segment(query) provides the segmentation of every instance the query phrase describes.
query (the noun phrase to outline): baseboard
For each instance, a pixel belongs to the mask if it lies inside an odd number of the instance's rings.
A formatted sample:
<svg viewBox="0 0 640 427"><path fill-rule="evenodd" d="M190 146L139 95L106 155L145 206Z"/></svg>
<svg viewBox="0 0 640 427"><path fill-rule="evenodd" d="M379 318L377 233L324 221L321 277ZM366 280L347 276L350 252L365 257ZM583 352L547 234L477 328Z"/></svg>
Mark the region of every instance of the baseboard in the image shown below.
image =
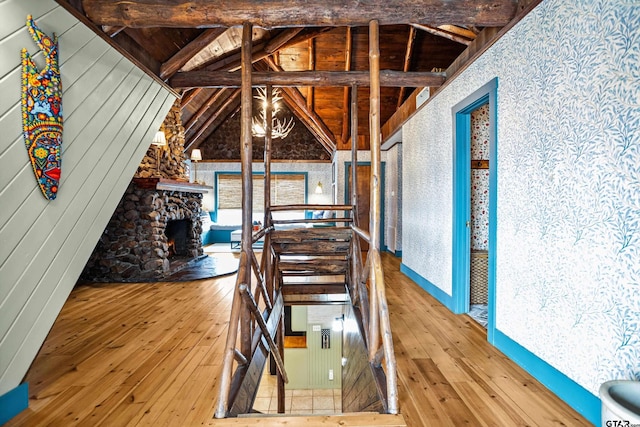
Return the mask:
<svg viewBox="0 0 640 427"><path fill-rule="evenodd" d="M0 425L3 425L24 410L28 408L28 383L23 383L1 396L0 397Z"/></svg>
<svg viewBox="0 0 640 427"><path fill-rule="evenodd" d="M418 285L450 310L453 311L454 302L452 297L433 284L413 270L401 262L400 271L407 276Z"/></svg>
<svg viewBox="0 0 640 427"><path fill-rule="evenodd" d="M522 346L502 332L496 328L494 338L494 345L502 352L545 386L594 425L599 426L601 422L601 403L600 399L558 370Z"/></svg>

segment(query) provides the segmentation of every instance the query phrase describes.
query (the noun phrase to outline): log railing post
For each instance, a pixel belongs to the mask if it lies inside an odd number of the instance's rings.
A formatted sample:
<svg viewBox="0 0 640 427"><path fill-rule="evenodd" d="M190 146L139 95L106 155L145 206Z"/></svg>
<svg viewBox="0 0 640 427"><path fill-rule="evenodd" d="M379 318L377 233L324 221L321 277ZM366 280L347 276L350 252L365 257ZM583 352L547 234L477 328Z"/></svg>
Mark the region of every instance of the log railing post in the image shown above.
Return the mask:
<svg viewBox="0 0 640 427"><path fill-rule="evenodd" d="M243 26L242 53L242 65L241 112L241 162L242 184L242 230L241 245L242 251L250 255L252 250L252 197L253 193L252 170L252 135L251 131L252 119L252 86L251 82L252 64L251 60L252 52L252 25L246 22ZM241 341L241 350L244 355L251 354L252 326L249 308L244 304L241 319L242 330ZM248 268L243 283L251 286L251 268Z"/></svg>
<svg viewBox="0 0 640 427"><path fill-rule="evenodd" d="M380 222L380 121L379 115L380 111L379 48L379 28L378 21L374 20L369 23L369 39L370 47L369 52L370 74L370 111L369 115L370 133L371 169L370 186L370 214L369 227L370 241L369 258L372 252L379 250L380 240L379 226ZM370 281L369 344L369 361L373 360L379 345L379 327L378 304L376 286L373 269L370 274ZM369 267L373 268L373 263L368 261Z"/></svg>

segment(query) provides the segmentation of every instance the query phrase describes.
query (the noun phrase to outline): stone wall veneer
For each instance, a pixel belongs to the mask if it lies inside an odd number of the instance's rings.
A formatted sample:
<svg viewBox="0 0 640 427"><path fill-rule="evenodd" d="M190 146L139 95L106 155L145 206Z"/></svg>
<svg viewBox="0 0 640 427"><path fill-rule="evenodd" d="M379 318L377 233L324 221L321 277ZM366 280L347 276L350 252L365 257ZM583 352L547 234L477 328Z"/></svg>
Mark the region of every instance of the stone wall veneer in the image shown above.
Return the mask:
<svg viewBox="0 0 640 427"><path fill-rule="evenodd" d="M163 147L158 147L154 145L150 146L135 175L136 178L142 178L159 177L180 180L184 179L188 180L189 172L184 149L185 135L181 117L180 100L176 100L160 128L165 134L167 145ZM158 155L160 158L160 167L158 172Z"/></svg>

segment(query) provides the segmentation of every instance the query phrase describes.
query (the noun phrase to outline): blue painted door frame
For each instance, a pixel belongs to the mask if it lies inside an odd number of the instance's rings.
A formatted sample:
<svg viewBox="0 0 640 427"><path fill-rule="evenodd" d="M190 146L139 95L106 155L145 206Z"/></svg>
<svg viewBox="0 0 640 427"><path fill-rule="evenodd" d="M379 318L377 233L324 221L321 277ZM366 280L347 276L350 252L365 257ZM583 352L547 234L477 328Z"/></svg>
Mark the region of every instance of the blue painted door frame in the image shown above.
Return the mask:
<svg viewBox="0 0 640 427"><path fill-rule="evenodd" d="M488 324L487 331L488 341L493 343L495 331L495 262L497 203L497 96L498 79L494 78L452 108L454 128L453 161L453 225L452 284L453 312L464 313L468 311L470 296L470 232L471 210L470 194L471 172L471 113L484 104L489 104L490 133L489 138L489 227L488 262Z"/></svg>

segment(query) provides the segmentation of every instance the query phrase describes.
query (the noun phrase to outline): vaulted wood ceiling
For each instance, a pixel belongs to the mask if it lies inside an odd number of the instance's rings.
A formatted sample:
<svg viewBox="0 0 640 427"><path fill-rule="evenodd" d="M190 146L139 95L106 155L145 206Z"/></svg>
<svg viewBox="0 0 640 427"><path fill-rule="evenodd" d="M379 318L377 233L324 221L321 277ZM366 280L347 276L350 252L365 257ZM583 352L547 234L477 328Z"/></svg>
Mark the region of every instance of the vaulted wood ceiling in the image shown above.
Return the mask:
<svg viewBox="0 0 640 427"><path fill-rule="evenodd" d="M358 83L358 134L365 136L360 148L368 148L369 91L367 86L369 63L368 21L378 19L380 23L380 69L389 71L381 80L381 123L386 123L416 88L440 86L448 76L445 72L476 38L485 39L483 31L493 35L532 0L373 0L365 2L354 0L295 1L288 0L58 0L58 2L95 29L141 66L181 94L187 149L196 148L240 108L238 83L240 63L241 23L254 23L253 38L254 84L267 82L282 86L284 100L290 109L331 155L335 149L348 149L350 132L349 93L351 83Z"/></svg>

